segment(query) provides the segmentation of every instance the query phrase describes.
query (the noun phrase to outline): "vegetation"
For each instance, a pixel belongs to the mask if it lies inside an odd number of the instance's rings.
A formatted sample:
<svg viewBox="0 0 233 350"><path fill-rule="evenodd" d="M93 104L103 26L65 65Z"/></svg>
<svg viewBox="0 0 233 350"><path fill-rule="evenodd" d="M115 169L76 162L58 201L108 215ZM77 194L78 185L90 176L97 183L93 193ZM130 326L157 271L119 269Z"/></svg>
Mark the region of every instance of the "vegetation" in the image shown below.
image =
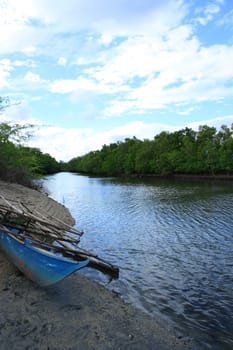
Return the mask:
<svg viewBox="0 0 233 350"><path fill-rule="evenodd" d="M54 173L60 171L60 164L48 154L43 154L39 149L35 148L26 147L22 145L22 142L26 140L29 136L28 130L32 126L21 126L17 124L0 123L0 179L12 182L22 183L23 185L32 186L32 179L41 175Z"/></svg>
<svg viewBox="0 0 233 350"><path fill-rule="evenodd" d="M121 142L113 143L109 145L104 145L101 150L91 152L81 157L72 158L66 165L66 169L70 171L87 173L92 174L111 175L154 174L159 175L182 174L196 174L201 175L206 174L210 175L221 174L233 174L233 123L230 128L223 125L218 132L216 128L207 126L200 126L197 132L187 128L171 133L167 132L163 132L155 136L153 140L140 140L136 138L128 138Z"/></svg>
<svg viewBox="0 0 233 350"><path fill-rule="evenodd" d="M31 135L32 125L23 125L2 122L0 125L0 179L12 182L22 183L23 185L32 186L32 179L41 175L54 173L60 171L60 164L48 154L43 154L39 149L22 146L23 144ZM0 112L9 106L9 101L0 97Z"/></svg>

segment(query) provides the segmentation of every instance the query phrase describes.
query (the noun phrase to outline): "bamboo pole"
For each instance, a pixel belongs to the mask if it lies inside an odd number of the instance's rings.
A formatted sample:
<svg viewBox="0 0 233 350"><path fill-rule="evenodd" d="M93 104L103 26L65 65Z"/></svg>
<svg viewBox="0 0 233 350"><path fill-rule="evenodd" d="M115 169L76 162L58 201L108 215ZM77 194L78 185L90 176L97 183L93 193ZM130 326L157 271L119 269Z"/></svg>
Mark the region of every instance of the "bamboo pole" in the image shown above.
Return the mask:
<svg viewBox="0 0 233 350"><path fill-rule="evenodd" d="M70 237L68 238L64 238L64 234L65 228L60 226L58 226L53 223L45 218L40 218L32 213L29 208L22 204L25 208L23 210L14 206L10 203L2 196L1 195L2 200L3 198L7 205L7 207L0 205L0 208L4 210L4 214L9 212L10 210L12 214L16 214L17 219L19 216L23 218L27 223L27 227L28 231L31 226L33 230L34 229L38 230L38 228L47 235L50 235L52 239L53 238L57 238L57 236L61 239L72 242L72 243L76 243L80 241L79 239L73 239ZM27 212L24 212L26 208ZM12 215L11 214L11 219L12 219Z"/></svg>
<svg viewBox="0 0 233 350"><path fill-rule="evenodd" d="M0 225L0 229L16 238L28 238L32 240L32 242L42 247L53 250L54 252L58 251L71 257L71 258L82 259L80 260L88 259L90 263L89 266L100 270L109 274L114 277L118 277L119 273L119 268L101 258L96 254L88 251L80 247L75 246L79 241L79 239L74 239L70 237L64 237L64 231L73 233L72 229L68 224L66 231L64 227L58 226L50 221L38 212L37 215L24 204L20 202L20 208L18 208L0 195L7 206L0 204L0 212L4 213L4 216L9 216L5 223L13 226L10 227L18 228L22 233L15 235L3 225ZM21 225L15 222L20 216L24 221ZM81 231L74 232L80 236L81 236ZM61 246L54 246L55 242ZM44 241L40 240L43 236ZM67 244L67 243L72 244L72 246ZM51 217L51 219L55 219Z"/></svg>
<svg viewBox="0 0 233 350"><path fill-rule="evenodd" d="M80 257L82 257L88 259L90 262L90 267L96 268L102 270L100 271L106 272L110 274L115 277L118 277L119 275L119 269L118 267L113 265L105 260L101 258L96 254L86 251L80 251L80 247L77 249L79 250L73 249L65 244L65 243L60 244L68 250L68 251L73 252L75 256Z"/></svg>
<svg viewBox="0 0 233 350"><path fill-rule="evenodd" d="M34 219L40 220L44 220L43 221L44 224L46 220L46 224L51 225L60 229L61 229L61 223L64 227L64 230L66 230L74 234L80 235L81 236L84 232L70 225L56 217L53 216L46 213L41 209L39 211L35 209L29 208L25 203L17 201L10 199L10 200L1 195L0 194L0 198L5 202L7 206L5 206L0 203L0 208L7 210L11 209L11 211L19 215L26 216L30 213L34 215ZM20 209L11 203L12 202L17 203L22 208ZM56 221L59 225L59 226L52 223L48 219L49 217L52 221ZM26 208L26 213L25 211Z"/></svg>
<svg viewBox="0 0 233 350"><path fill-rule="evenodd" d="M69 232L80 235L83 235L84 233L83 231L79 230L68 224L56 217L51 216L46 213L46 217L47 216L61 224L62 224L67 228ZM41 209L40 212L36 210L33 211L37 212L40 215L44 217L41 212L45 212Z"/></svg>
<svg viewBox="0 0 233 350"><path fill-rule="evenodd" d="M42 219L29 212L29 210L25 208L27 211L26 213L25 210L20 209L13 205L9 202L2 196L0 195L1 198L6 202L8 211L9 211L10 208L12 212L22 217L22 218L30 220L35 223L45 225L53 228L54 229L58 230L58 232L60 232L64 230L60 227L49 221L45 219Z"/></svg>

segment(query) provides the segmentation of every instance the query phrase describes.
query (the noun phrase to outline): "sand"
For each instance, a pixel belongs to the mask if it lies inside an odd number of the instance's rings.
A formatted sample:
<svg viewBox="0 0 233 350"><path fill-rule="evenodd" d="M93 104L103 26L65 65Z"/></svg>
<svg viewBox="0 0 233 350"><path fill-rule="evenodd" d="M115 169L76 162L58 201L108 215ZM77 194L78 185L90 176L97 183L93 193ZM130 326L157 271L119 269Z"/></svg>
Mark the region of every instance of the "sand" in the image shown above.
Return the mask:
<svg viewBox="0 0 233 350"><path fill-rule="evenodd" d="M27 205L30 209L40 211L43 213L43 216L49 216L47 217L53 216L59 218L59 220L63 221L73 226L75 222L68 209L47 196L46 194L33 189L28 188L18 184L7 183L0 180L0 196L2 196L13 204L15 201L16 207L18 202L22 202ZM0 204L5 204L4 200L0 198Z"/></svg>
<svg viewBox="0 0 233 350"><path fill-rule="evenodd" d="M118 295L88 278L75 273L62 281L52 286L44 288L38 286L29 280L14 267L11 263L7 261L0 250L0 350L26 349L31 350L60 350L64 349L81 350L136 349L140 350L147 349L155 350L182 349L197 349L190 337L184 338L177 335L170 327L159 322L124 302ZM16 184L8 184L0 181L0 193L9 199L24 201L28 205L58 217L69 224L73 224L74 220L66 208L43 194Z"/></svg>

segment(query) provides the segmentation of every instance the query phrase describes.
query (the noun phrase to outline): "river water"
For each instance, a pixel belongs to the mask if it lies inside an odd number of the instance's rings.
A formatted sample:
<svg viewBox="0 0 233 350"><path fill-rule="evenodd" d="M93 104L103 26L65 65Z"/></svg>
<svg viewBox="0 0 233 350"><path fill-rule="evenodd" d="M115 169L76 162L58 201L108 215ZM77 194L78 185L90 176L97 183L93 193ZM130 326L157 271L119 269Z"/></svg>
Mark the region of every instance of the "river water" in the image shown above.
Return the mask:
<svg viewBox="0 0 233 350"><path fill-rule="evenodd" d="M183 336L187 335L195 338L202 349L233 349L233 182L193 181L150 179L127 179L91 177L68 173L60 173L44 179L44 184L51 197L68 207L76 222L77 227L85 232L81 240L81 245L120 267L120 276L118 280L109 281L108 277L93 269L84 269L82 273L87 275L119 293L123 299L173 327Z"/></svg>

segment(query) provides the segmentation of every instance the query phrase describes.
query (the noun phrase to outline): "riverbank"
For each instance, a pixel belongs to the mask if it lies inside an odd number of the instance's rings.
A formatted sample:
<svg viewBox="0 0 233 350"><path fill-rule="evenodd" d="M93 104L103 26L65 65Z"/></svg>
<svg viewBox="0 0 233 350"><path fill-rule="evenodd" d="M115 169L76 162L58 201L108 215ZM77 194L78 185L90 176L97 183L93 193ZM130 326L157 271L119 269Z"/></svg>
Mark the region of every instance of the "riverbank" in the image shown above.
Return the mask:
<svg viewBox="0 0 233 350"><path fill-rule="evenodd" d="M97 174L81 172L72 172L70 173L79 174L84 176L97 177L101 177L105 178L112 177L119 178L146 179L151 179L172 180L177 180L198 181L202 180L211 181L233 181L233 174L194 174L180 173L163 175L161 174L145 173L121 174L115 174L109 175L101 173L102 174Z"/></svg>
<svg viewBox="0 0 233 350"><path fill-rule="evenodd" d="M30 281L5 259L4 255L0 251L0 349L9 350L19 349L48 350L71 349L76 350L83 349L92 350L123 349L157 349L161 350L170 349L191 349L195 348L190 338L181 338L167 325L162 324L124 302L119 296L93 281L78 274L74 274L58 284L45 288L39 287ZM73 223L73 219L66 208L37 191L18 185L0 182L0 192L5 198L24 201L27 205L42 209L50 215L56 216L70 224Z"/></svg>
<svg viewBox="0 0 233 350"><path fill-rule="evenodd" d="M179 174L162 175L158 174L136 174L128 175L128 177L137 178L151 178L168 179L187 180L210 180L217 181L215 180L228 181L233 181L233 174L189 174L181 173ZM124 177L127 175L123 175L120 177Z"/></svg>

